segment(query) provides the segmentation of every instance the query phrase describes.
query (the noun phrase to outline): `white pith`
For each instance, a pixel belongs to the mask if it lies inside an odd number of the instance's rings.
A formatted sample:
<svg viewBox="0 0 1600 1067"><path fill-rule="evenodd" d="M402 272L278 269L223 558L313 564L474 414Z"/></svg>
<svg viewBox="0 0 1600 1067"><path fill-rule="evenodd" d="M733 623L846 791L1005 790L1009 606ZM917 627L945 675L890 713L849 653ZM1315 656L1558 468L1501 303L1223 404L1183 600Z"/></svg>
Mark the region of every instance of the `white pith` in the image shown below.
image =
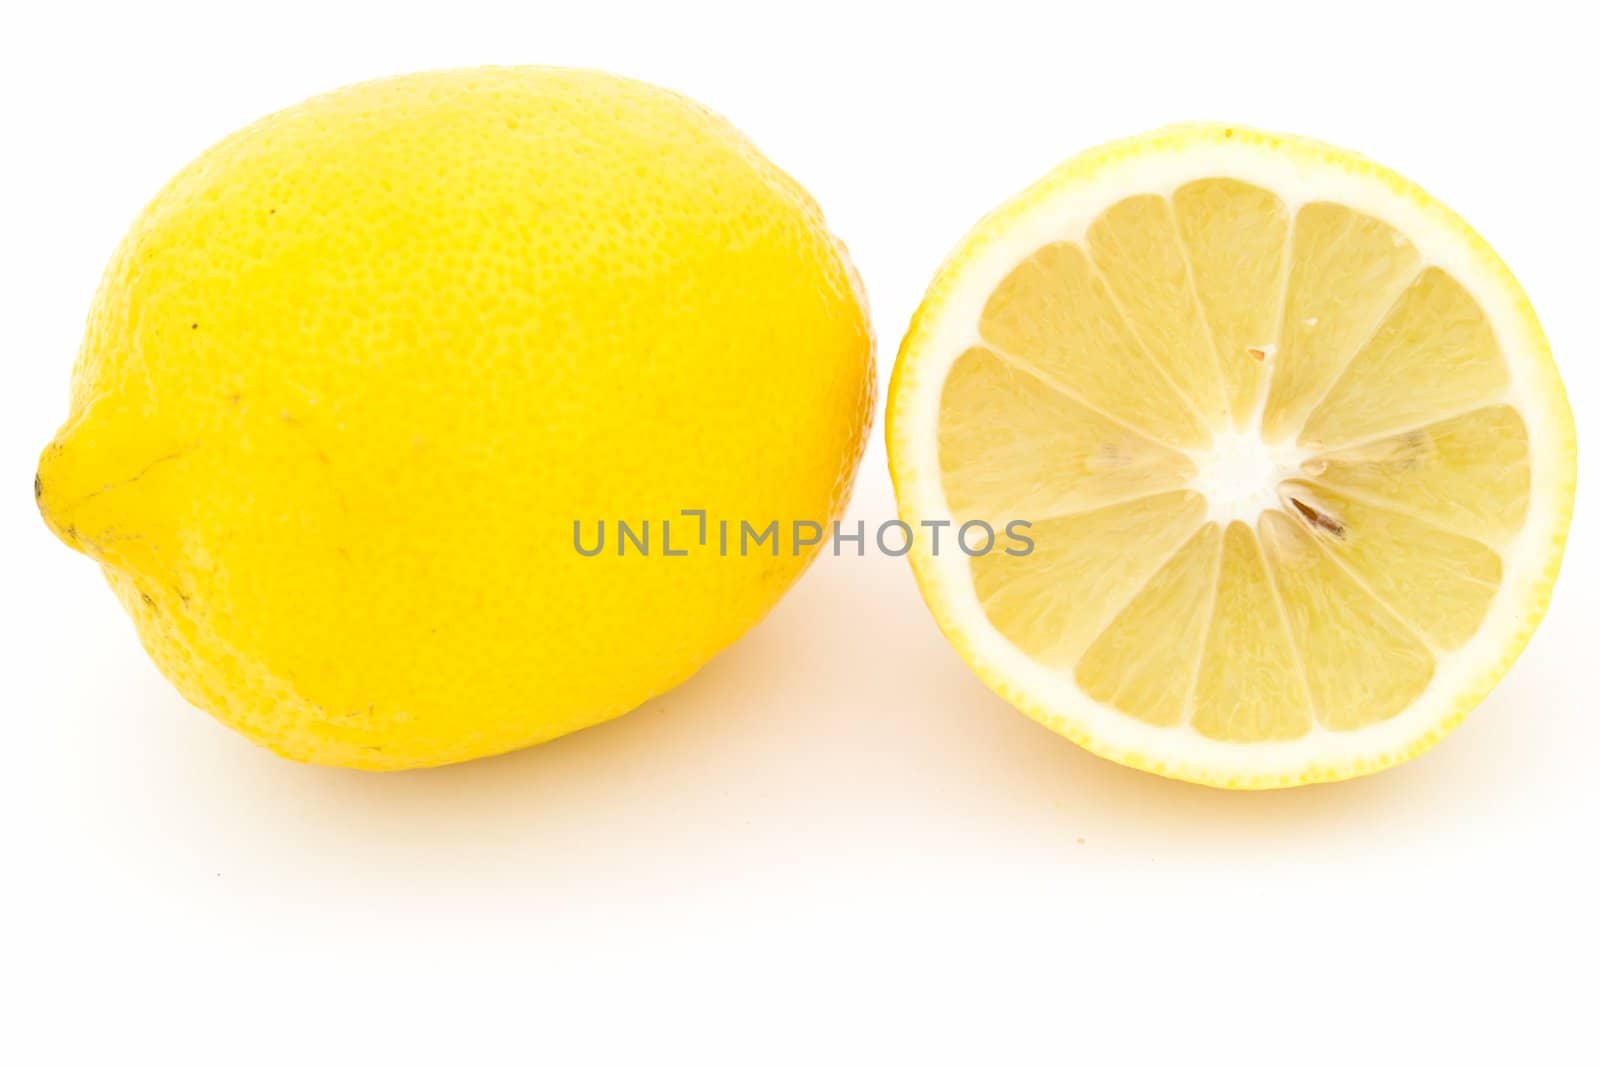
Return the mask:
<svg viewBox="0 0 1600 1067"><path fill-rule="evenodd" d="M986 300L1011 270L1046 242L1067 240L1084 246L1088 225L1115 202L1140 193L1167 195L1193 179L1231 177L1273 190L1292 212L1307 201L1332 200L1385 221L1410 238L1426 265L1446 270L1472 294L1492 322L1511 377L1502 401L1521 411L1529 437L1531 486L1527 518L1517 538L1501 548L1503 581L1475 635L1456 651L1434 650L1438 667L1428 687L1407 711L1364 729L1342 732L1316 727L1296 740L1242 744L1208 739L1186 726L1156 727L1097 702L1082 693L1070 673L1031 661L993 627L979 604L965 557L919 553L916 562L947 631L958 630L974 668L1015 703L1103 753L1166 773L1199 780L1267 784L1357 773L1398 759L1463 714L1485 692L1519 650L1538 614L1532 603L1552 578L1570 511L1572 425L1544 342L1516 289L1490 254L1443 220L1437 206L1403 194L1374 175L1239 141L1174 139L1173 145L1110 161L1088 180L1063 183L1007 223L967 258L939 307L922 323L916 361L901 370L895 440L903 514L921 519L949 516L938 470L937 429L942 384L956 358L980 341L978 326ZM1267 446L1253 428L1217 439L1208 452L1191 453L1200 472L1191 484L1208 498L1208 519L1224 524L1234 518L1253 525L1263 509L1284 507L1277 484L1297 472L1306 456L1291 443Z"/></svg>

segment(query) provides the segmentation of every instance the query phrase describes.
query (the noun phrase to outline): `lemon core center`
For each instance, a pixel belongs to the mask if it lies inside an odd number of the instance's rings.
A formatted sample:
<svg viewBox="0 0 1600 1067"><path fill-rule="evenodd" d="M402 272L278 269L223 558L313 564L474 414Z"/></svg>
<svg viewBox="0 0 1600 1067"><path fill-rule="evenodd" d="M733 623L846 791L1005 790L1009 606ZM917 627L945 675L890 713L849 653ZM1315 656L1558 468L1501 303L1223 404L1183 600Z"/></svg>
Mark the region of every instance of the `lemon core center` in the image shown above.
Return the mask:
<svg viewBox="0 0 1600 1067"><path fill-rule="evenodd" d="M1267 445L1255 431L1217 435L1210 450L1194 456L1198 472L1193 483L1194 489L1206 496L1209 506L1209 518L1222 524L1237 520L1253 525L1263 511L1280 506L1278 487L1283 480L1296 476L1302 459L1301 450L1289 444Z"/></svg>

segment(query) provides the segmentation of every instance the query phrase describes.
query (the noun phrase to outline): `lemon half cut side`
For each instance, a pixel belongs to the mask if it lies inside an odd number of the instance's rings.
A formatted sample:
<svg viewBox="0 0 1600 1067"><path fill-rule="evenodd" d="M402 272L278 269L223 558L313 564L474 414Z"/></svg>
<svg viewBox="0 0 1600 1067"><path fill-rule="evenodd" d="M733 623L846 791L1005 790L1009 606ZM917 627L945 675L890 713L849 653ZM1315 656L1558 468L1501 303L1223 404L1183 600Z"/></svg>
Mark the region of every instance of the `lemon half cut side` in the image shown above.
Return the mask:
<svg viewBox="0 0 1600 1067"><path fill-rule="evenodd" d="M1217 124L1161 129L1077 156L979 223L938 272L901 347L888 400L888 452L903 522L1027 520L1034 550L1024 555L936 553L920 538L909 553L923 595L953 647L993 690L1035 719L1102 756L1169 777L1234 788L1280 787L1368 774L1418 754L1457 724L1506 672L1546 610L1568 530L1576 475L1576 435L1562 383L1533 310L1506 266L1464 222L1405 179L1356 155L1314 142Z"/></svg>

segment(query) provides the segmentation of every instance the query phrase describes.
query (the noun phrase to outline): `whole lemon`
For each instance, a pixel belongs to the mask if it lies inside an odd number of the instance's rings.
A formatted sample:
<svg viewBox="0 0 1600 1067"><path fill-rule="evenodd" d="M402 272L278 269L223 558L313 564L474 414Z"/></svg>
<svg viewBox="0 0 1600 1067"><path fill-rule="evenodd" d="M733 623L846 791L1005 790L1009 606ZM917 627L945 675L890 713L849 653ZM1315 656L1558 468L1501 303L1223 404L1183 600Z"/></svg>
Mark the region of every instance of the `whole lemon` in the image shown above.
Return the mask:
<svg viewBox="0 0 1600 1067"><path fill-rule="evenodd" d="M132 227L104 276L74 373L69 420L43 454L34 492L56 535L101 564L155 661L188 699L284 757L348 767L394 769L451 763L540 742L619 715L682 681L764 615L817 552L816 531L838 517L853 481L873 403L872 339L858 279L814 202L723 119L669 91L602 73L545 68L479 68L404 76L340 89L264 119L215 145L168 184Z"/></svg>

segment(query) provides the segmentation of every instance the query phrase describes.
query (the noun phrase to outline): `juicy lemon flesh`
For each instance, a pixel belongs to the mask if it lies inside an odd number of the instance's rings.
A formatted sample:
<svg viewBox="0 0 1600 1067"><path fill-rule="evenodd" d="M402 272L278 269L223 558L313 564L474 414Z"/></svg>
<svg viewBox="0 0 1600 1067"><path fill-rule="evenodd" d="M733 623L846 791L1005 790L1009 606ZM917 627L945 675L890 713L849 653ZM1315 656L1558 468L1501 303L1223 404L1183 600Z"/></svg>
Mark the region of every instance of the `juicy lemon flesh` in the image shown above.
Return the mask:
<svg viewBox="0 0 1600 1067"><path fill-rule="evenodd" d="M536 743L615 717L682 681L768 611L815 554L718 554L716 521L831 520L843 509L863 446L873 398L872 340L858 280L814 201L724 120L675 93L607 74L549 68L485 68L410 75L340 89L264 119L215 146L168 184L135 224L105 274L76 367L69 420L42 455L36 490L45 519L63 540L101 564L157 664L190 700L273 751L298 760L383 771L456 762ZM619 555L618 521L644 533L651 552ZM605 551L585 557L573 547L576 522L589 546L605 523ZM681 509L705 511L708 536Z"/></svg>
<svg viewBox="0 0 1600 1067"><path fill-rule="evenodd" d="M1407 237L1383 221L1338 203L1313 201L1292 208L1272 191L1232 177L1191 180L1167 195L1133 194L1101 212L1080 241L1048 241L1026 256L986 299L976 341L954 361L938 399L938 459L945 497L957 520L1032 520L1033 553L972 559L973 589L990 624L1029 659L1069 677L1092 699L1150 725L1232 744L1296 740L1316 731L1356 731L1400 715L1427 688L1444 656L1476 634L1504 578L1502 553L1526 522L1530 490L1529 432L1508 398L1509 368L1487 315L1456 277L1423 261Z"/></svg>

